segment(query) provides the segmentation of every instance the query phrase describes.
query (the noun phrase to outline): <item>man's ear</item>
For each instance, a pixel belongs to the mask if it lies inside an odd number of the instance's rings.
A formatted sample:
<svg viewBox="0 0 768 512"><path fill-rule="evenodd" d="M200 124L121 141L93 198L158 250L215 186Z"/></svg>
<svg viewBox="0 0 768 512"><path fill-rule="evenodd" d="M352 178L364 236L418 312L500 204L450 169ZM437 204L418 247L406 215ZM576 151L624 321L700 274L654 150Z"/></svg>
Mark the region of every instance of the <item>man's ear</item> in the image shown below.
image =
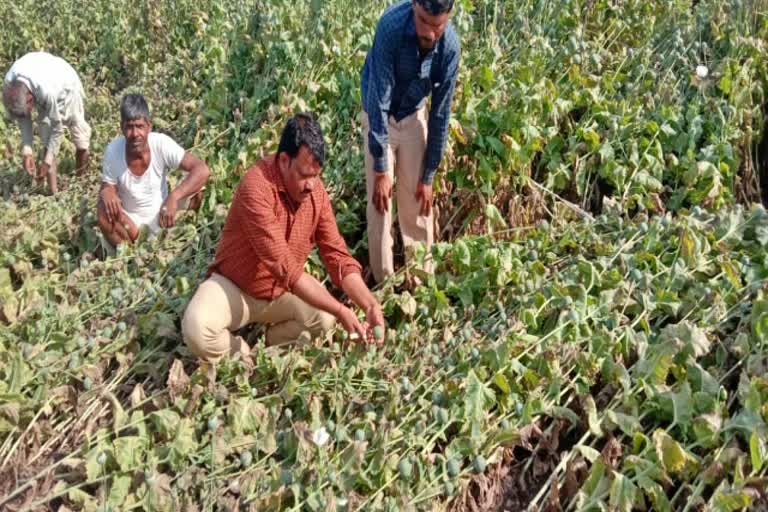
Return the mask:
<svg viewBox="0 0 768 512"><path fill-rule="evenodd" d="M288 154L284 152L280 152L279 154L278 152L277 158L278 166L281 171L285 171L289 166L290 160L290 158Z"/></svg>

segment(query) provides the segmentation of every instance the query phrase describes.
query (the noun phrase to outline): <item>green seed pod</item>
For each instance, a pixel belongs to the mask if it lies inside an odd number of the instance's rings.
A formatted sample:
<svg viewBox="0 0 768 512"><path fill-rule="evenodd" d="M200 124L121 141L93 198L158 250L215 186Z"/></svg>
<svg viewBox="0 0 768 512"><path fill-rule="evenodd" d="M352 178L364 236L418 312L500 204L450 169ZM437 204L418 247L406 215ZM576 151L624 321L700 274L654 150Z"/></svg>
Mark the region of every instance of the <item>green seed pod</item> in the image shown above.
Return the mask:
<svg viewBox="0 0 768 512"><path fill-rule="evenodd" d="M506 419L502 419L500 423L500 427L505 430L511 429L510 428L510 422L505 418Z"/></svg>
<svg viewBox="0 0 768 512"><path fill-rule="evenodd" d="M383 339L384 335L384 331L382 326L378 325L375 325L373 329L373 335L375 339L379 340Z"/></svg>
<svg viewBox="0 0 768 512"><path fill-rule="evenodd" d="M93 386L93 381L90 376L86 376L83 380L83 388L87 391L91 390Z"/></svg>
<svg viewBox="0 0 768 512"><path fill-rule="evenodd" d="M455 487L453 483L449 481L443 483L443 494L445 497L449 497L453 495L455 491Z"/></svg>
<svg viewBox="0 0 768 512"><path fill-rule="evenodd" d="M438 421L443 425L447 425L450 421L450 417L447 409L444 408L440 408L438 414Z"/></svg>
<svg viewBox="0 0 768 512"><path fill-rule="evenodd" d="M285 408L284 413L285 418L290 421L292 419L293 415L293 413L291 409L289 408Z"/></svg>
<svg viewBox="0 0 768 512"><path fill-rule="evenodd" d="M291 471L287 469L283 469L281 472L280 477L280 481L284 486L288 486L292 484L293 482L293 476Z"/></svg>
<svg viewBox="0 0 768 512"><path fill-rule="evenodd" d="M218 419L215 415L208 420L207 424L208 430L212 432L216 430L219 424Z"/></svg>
<svg viewBox="0 0 768 512"><path fill-rule="evenodd" d="M398 471L402 479L407 480L411 479L412 471L412 464L408 459L404 457L400 461L398 465Z"/></svg>
<svg viewBox="0 0 768 512"><path fill-rule="evenodd" d="M249 451L243 451L240 455L239 460L240 458L240 464L244 467L248 467L252 464L253 457L252 453Z"/></svg>
<svg viewBox="0 0 768 512"><path fill-rule="evenodd" d="M100 452L97 457L97 463L102 466L106 464L107 458L107 456L105 452Z"/></svg>
<svg viewBox="0 0 768 512"><path fill-rule="evenodd" d="M355 432L355 439L360 442L365 441L366 437L366 435L364 429L358 428Z"/></svg>
<svg viewBox="0 0 768 512"><path fill-rule="evenodd" d="M487 463L485 459L482 455L477 455L473 461L473 471L477 474L483 473L486 469Z"/></svg>
<svg viewBox="0 0 768 512"><path fill-rule="evenodd" d="M449 477L456 478L460 474L461 468L460 464L454 459L449 459L446 465L446 471Z"/></svg>

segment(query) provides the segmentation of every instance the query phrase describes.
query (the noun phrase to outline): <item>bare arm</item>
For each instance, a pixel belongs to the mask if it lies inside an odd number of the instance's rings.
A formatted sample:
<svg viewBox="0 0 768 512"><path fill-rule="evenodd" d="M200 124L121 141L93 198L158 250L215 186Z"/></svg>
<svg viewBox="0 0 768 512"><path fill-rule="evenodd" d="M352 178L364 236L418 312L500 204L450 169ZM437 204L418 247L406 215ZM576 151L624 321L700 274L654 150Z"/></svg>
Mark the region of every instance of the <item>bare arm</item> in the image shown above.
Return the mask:
<svg viewBox="0 0 768 512"><path fill-rule="evenodd" d="M122 206L121 202L117 193L117 186L106 182L102 182L102 183L99 195L105 211L110 222L116 222L120 217Z"/></svg>
<svg viewBox="0 0 768 512"><path fill-rule="evenodd" d="M182 199L189 197L200 191L210 176L210 171L207 164L190 153L186 152L179 166L187 175L169 194L164 203L161 209L160 216L160 225L164 227L169 227L174 225L175 221L175 217L178 207L178 202Z"/></svg>
<svg viewBox="0 0 768 512"><path fill-rule="evenodd" d="M210 171L206 163L201 160L190 153L186 152L179 166L187 175L182 182L178 184L171 194L175 194L177 201L190 196L200 191L210 177Z"/></svg>

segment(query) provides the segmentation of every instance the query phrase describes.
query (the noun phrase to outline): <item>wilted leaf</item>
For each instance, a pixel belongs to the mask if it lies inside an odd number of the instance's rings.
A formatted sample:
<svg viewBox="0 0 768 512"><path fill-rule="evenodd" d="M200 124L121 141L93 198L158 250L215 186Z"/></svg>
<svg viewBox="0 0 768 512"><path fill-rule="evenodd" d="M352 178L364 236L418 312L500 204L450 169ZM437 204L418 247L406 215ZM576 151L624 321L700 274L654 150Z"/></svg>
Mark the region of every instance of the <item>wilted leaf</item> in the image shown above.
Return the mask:
<svg viewBox="0 0 768 512"><path fill-rule="evenodd" d="M697 464L695 460L678 442L662 429L657 429L653 435L654 444L656 451L658 457L667 471L673 474L681 474L695 468Z"/></svg>
<svg viewBox="0 0 768 512"><path fill-rule="evenodd" d="M630 479L619 473L614 471L613 476L613 481L610 492L610 505L612 510L620 512L631 512L636 498L636 493L637 489Z"/></svg>

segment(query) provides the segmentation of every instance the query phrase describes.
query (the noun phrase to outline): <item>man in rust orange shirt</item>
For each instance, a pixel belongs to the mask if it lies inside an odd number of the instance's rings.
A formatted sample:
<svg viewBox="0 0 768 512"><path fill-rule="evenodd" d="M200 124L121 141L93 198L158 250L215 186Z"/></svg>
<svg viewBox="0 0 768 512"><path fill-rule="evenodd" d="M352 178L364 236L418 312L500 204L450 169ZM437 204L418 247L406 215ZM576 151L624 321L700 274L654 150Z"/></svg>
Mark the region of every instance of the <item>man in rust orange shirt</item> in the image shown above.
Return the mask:
<svg viewBox="0 0 768 512"><path fill-rule="evenodd" d="M253 322L267 324L266 343L271 346L293 343L299 340L304 331L315 337L330 329L338 320L348 332L370 341L373 326L385 327L381 307L362 279L360 265L350 254L337 226L329 197L319 176L325 157L325 146L320 126L311 114L301 113L290 119L284 128L276 155L263 159L245 173L236 191L208 277L200 286L189 303L182 322L183 338L194 354L205 361L214 362L226 354L241 352L247 355L250 349L243 339L231 332ZM333 282L365 312L367 328L359 322L354 312L337 300L314 278L303 270L307 257L316 244Z"/></svg>

